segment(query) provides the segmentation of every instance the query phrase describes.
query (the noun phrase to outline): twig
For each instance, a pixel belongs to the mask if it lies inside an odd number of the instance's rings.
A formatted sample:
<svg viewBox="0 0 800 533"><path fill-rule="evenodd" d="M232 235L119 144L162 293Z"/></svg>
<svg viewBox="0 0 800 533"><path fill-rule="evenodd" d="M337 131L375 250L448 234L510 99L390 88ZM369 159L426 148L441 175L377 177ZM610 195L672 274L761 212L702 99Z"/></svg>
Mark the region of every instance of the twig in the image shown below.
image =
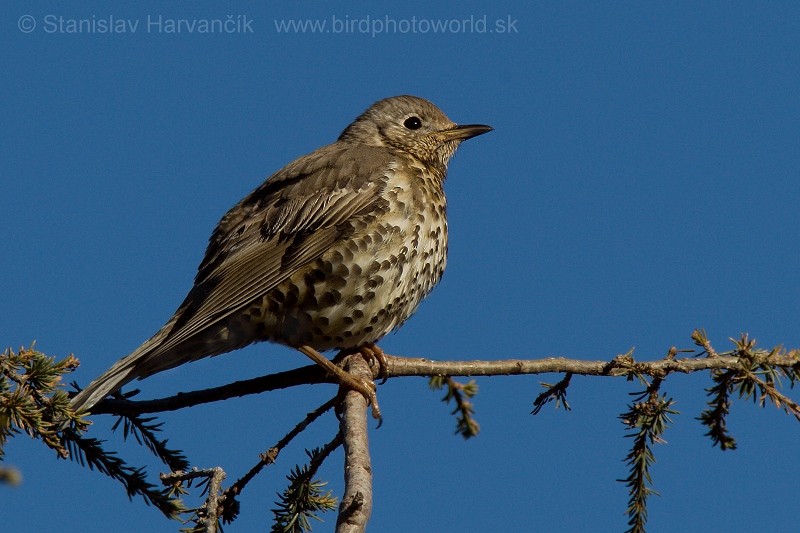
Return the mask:
<svg viewBox="0 0 800 533"><path fill-rule="evenodd" d="M240 494L249 481L259 473L263 467L273 463L282 449L286 447L289 443L311 423L334 406L338 402L338 397L334 397L326 402L316 409L306 415L306 417L281 439L276 444L276 445L260 455L260 461L246 474L225 491L224 498L234 497Z"/></svg>
<svg viewBox="0 0 800 533"><path fill-rule="evenodd" d="M652 487L650 468L656 460L651 445L666 442L661 437L671 422L669 415L678 413L670 407L675 403L665 395L659 397L659 390L664 379L657 377L642 393L634 393L636 397L635 403L630 405L628 411L620 415L620 419L632 431L625 436L633 438L633 446L625 458L625 462L629 467L629 477L617 481L624 482L629 489L629 498L627 511L629 528L625 533L644 533L648 515L647 502L650 495L658 494Z"/></svg>
<svg viewBox="0 0 800 533"><path fill-rule="evenodd" d="M195 528L191 531L199 533L217 533L220 515L221 485L226 476L224 471L220 466L206 469L197 469L186 472L180 471L160 475L161 482L167 485L177 485L188 481L190 485L194 479L203 478L207 479L207 497L202 507L195 512L197 517Z"/></svg>
<svg viewBox="0 0 800 533"><path fill-rule="evenodd" d="M457 424L455 433L459 434L466 439L472 438L477 436L480 430L480 426L474 417L474 408L472 402L468 401L478 393L478 387L475 380L471 380L467 383L461 383L448 376L432 376L429 381L429 387L436 390L446 387L447 391L442 401L446 403L453 401L455 406L451 414L456 415Z"/></svg>
<svg viewBox="0 0 800 533"><path fill-rule="evenodd" d="M562 405L566 411L570 411L571 409L566 399L566 392L571 380L572 374L568 372L557 384L551 384L542 382L541 384L546 390L539 394L533 403L535 409L530 413L536 416L547 403L554 401L557 408Z"/></svg>
<svg viewBox="0 0 800 533"><path fill-rule="evenodd" d="M315 479L318 469L331 453L342 444L343 438L340 430L331 441L321 448L316 448L311 451L305 450L311 460L307 465L295 466L288 477L290 484L276 502L276 507L272 511L275 517L271 531L275 533L303 532L312 531L310 519L320 520L316 513L329 511L336 508L336 498L331 495L331 491L323 492L326 483Z"/></svg>

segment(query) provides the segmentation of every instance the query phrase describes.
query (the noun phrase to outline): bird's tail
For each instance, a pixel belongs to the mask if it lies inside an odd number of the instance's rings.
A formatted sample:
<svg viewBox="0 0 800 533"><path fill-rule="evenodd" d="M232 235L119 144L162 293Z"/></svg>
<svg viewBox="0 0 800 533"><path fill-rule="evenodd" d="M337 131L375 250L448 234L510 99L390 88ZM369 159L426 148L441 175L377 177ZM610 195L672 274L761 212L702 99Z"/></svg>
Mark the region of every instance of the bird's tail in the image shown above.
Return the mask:
<svg viewBox="0 0 800 533"><path fill-rule="evenodd" d="M143 370L147 367L143 363L148 360L159 347L165 336L166 327L127 356L118 361L104 373L93 381L71 400L71 407L77 411L82 410L87 411L108 395L117 391L126 384L137 378L142 378L155 372Z"/></svg>

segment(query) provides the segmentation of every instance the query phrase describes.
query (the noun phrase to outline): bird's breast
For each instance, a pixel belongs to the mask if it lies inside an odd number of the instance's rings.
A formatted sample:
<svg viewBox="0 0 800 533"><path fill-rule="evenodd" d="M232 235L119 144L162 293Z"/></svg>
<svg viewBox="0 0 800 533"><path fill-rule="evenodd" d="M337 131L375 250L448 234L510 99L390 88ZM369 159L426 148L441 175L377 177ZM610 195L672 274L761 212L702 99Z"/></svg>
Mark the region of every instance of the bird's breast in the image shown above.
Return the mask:
<svg viewBox="0 0 800 533"><path fill-rule="evenodd" d="M308 344L319 350L349 348L376 341L405 322L441 278L446 264L447 248L446 203L440 180L421 167L390 165L383 173L385 182L378 205L369 213L349 221L345 237L312 264L273 292L263 307L265 321L270 323L265 334L271 339L291 345Z"/></svg>

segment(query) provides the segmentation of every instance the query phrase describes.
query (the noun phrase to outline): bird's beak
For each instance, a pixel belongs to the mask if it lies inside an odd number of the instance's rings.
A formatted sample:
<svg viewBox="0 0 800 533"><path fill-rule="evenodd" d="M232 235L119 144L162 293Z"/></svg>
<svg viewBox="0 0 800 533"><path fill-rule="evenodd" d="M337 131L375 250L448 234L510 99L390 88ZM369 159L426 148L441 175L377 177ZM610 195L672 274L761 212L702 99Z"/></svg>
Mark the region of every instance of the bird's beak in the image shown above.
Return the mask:
<svg viewBox="0 0 800 533"><path fill-rule="evenodd" d="M468 125L459 125L451 129L440 132L449 140L465 140L491 131L494 129L488 125L476 124L470 124Z"/></svg>

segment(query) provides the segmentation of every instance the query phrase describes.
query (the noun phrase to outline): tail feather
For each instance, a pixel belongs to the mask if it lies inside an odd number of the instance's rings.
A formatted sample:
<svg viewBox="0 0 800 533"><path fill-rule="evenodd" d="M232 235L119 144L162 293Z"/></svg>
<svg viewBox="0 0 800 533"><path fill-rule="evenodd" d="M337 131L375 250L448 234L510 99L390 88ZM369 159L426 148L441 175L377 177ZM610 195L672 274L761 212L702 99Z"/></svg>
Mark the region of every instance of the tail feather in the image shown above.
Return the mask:
<svg viewBox="0 0 800 533"><path fill-rule="evenodd" d="M144 377L154 372L142 373L143 362L150 358L158 349L166 334L167 327L164 328L129 355L118 361L110 368L100 376L94 380L84 389L71 400L71 407L75 410L90 411L92 407L107 396L117 391L123 386L137 378Z"/></svg>
<svg viewBox="0 0 800 533"><path fill-rule="evenodd" d="M180 322L185 303L168 322L151 338L129 355L120 360L73 398L70 403L74 409L88 411L107 396L115 392L134 379L142 379L153 374L205 357L221 354L247 345L253 342L254 334L232 335L228 328L228 324L223 320L212 324L176 342L175 337L182 331Z"/></svg>

